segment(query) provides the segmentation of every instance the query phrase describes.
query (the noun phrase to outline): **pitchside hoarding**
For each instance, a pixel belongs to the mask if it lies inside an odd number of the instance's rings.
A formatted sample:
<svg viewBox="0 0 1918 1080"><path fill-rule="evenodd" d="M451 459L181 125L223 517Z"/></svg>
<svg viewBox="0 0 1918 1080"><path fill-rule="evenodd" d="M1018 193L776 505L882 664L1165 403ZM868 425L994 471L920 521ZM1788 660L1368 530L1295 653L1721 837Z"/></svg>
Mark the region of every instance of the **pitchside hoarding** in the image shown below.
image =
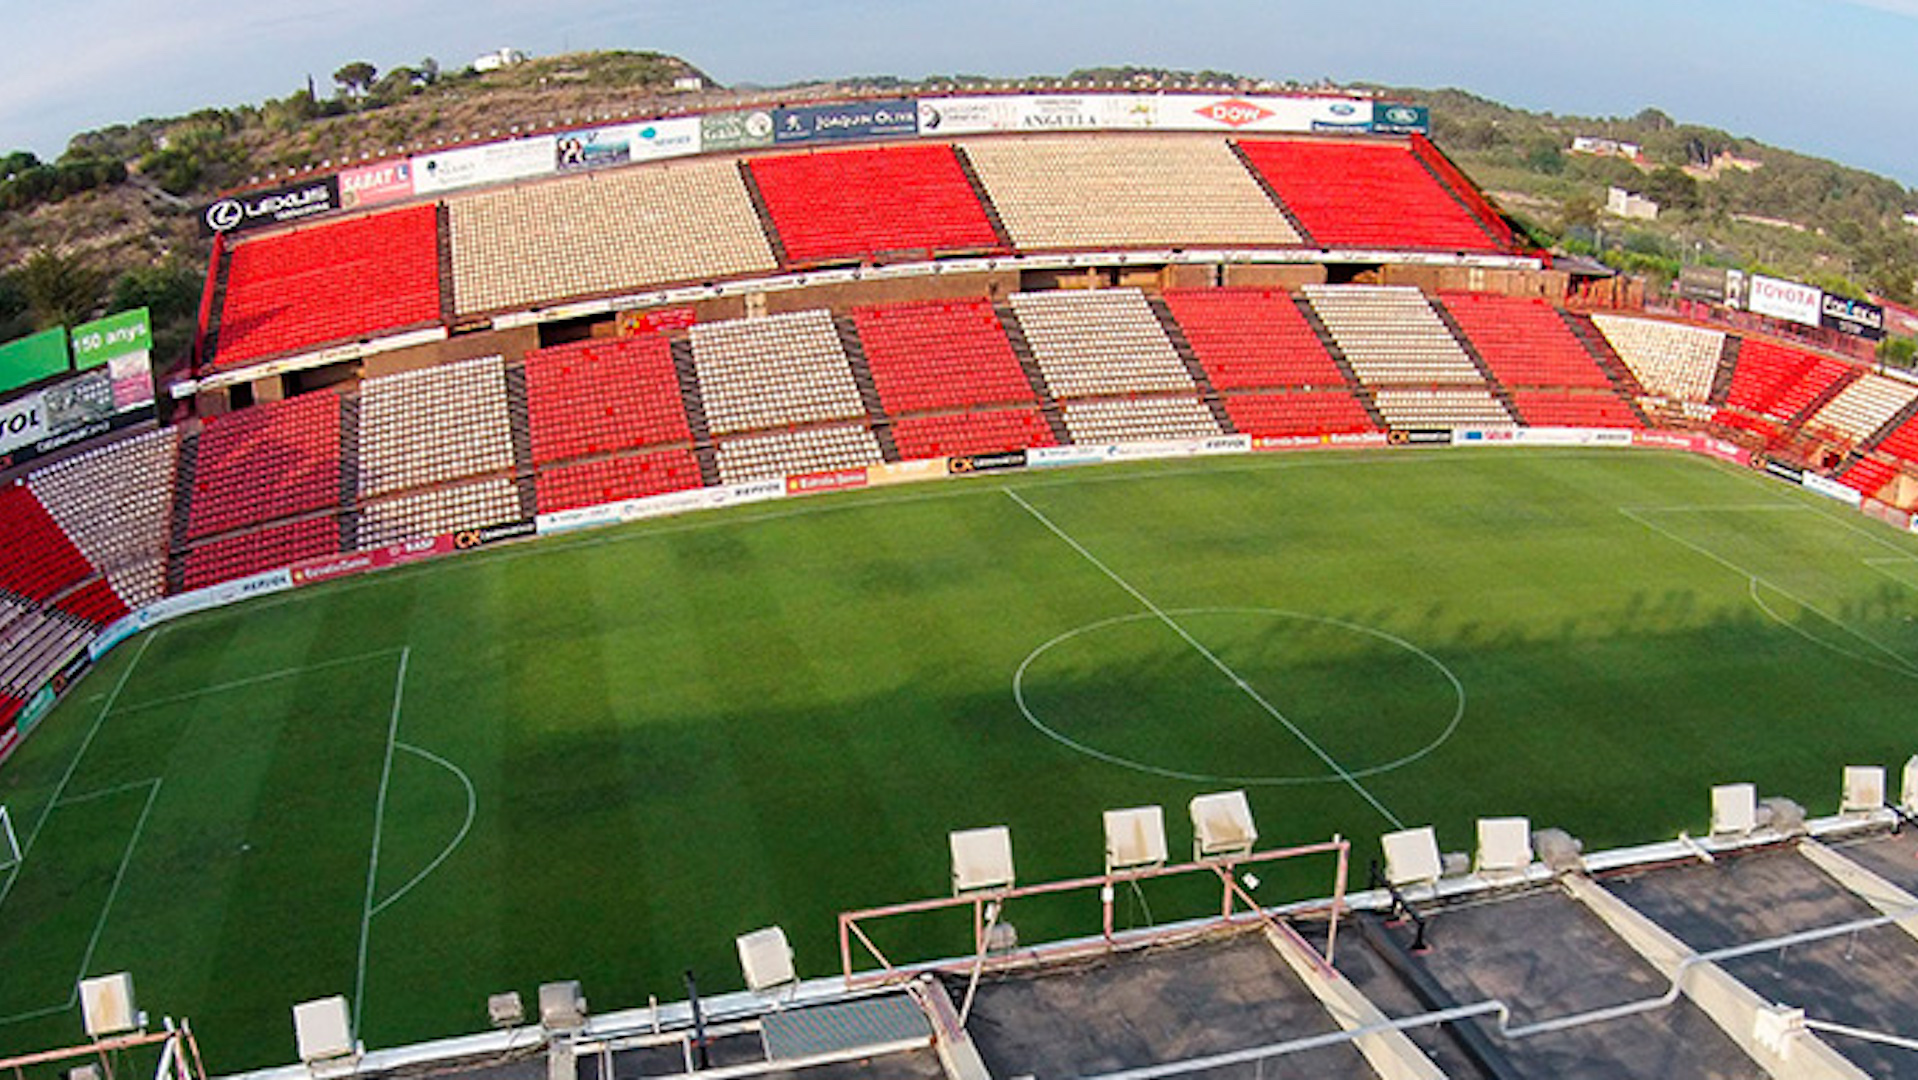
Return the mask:
<svg viewBox="0 0 1918 1080"><path fill-rule="evenodd" d="M472 186L506 182L553 173L557 157L557 137L540 136L433 153L415 157L410 161L415 193L426 195Z"/></svg>
<svg viewBox="0 0 1918 1080"><path fill-rule="evenodd" d="M1759 275L1750 275L1746 299L1748 311L1814 327L1821 324L1822 311L1821 304L1822 292L1815 287Z"/></svg>
<svg viewBox="0 0 1918 1080"><path fill-rule="evenodd" d="M367 207L409 198L415 194L411 161L391 161L379 164L345 170L338 176L343 207L349 209Z"/></svg>
<svg viewBox="0 0 1918 1080"><path fill-rule="evenodd" d="M1822 297L1821 324L1827 328L1846 334L1875 341L1885 337L1885 308L1875 304L1827 294Z"/></svg>
<svg viewBox="0 0 1918 1080"><path fill-rule="evenodd" d="M334 175L270 189L243 193L220 199L200 209L199 218L202 235L236 234L328 213L341 208L339 178Z"/></svg>
<svg viewBox="0 0 1918 1080"><path fill-rule="evenodd" d="M824 141L843 141L914 136L919 130L918 101L910 99L883 100L780 108L773 112L773 137L776 144Z"/></svg>

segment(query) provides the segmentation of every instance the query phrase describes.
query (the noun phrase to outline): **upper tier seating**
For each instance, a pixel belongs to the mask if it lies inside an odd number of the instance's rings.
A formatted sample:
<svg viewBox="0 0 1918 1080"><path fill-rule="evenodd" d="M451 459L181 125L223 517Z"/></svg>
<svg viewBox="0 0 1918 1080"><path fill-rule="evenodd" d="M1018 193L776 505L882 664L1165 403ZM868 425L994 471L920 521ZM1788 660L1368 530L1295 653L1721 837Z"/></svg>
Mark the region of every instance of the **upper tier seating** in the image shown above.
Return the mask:
<svg viewBox="0 0 1918 1080"><path fill-rule="evenodd" d="M1855 462L1853 466L1838 477L1839 482L1858 491L1866 497L1875 497L1899 471L1896 466L1873 458L1864 458Z"/></svg>
<svg viewBox="0 0 1918 1080"><path fill-rule="evenodd" d="M363 385L360 424L360 495L366 497L512 468L514 461L501 357L489 356L370 379Z"/></svg>
<svg viewBox="0 0 1918 1080"><path fill-rule="evenodd" d="M995 250L1003 247L950 145L920 144L768 156L750 159L749 166L790 262L803 263L856 259L869 260L886 255Z"/></svg>
<svg viewBox="0 0 1918 1080"><path fill-rule="evenodd" d="M983 299L858 307L852 314L884 408L893 415L925 410L1033 401L1034 394L991 304Z"/></svg>
<svg viewBox="0 0 1918 1080"><path fill-rule="evenodd" d="M93 574L94 569L26 484L16 482L0 487L0 588L41 604Z"/></svg>
<svg viewBox="0 0 1918 1080"><path fill-rule="evenodd" d="M335 393L321 391L282 401L265 403L207 419L198 441L188 536L202 537L261 522L337 506L341 501L341 400Z"/></svg>
<svg viewBox="0 0 1918 1080"><path fill-rule="evenodd" d="M916 460L946 456L977 454L1055 445L1056 440L1048 424L1036 408L1024 408L924 416L912 416L895 419L892 428L895 443L903 460Z"/></svg>
<svg viewBox="0 0 1918 1080"><path fill-rule="evenodd" d="M1499 248L1479 220L1418 159L1407 145L1290 139L1241 141L1242 151L1317 245L1326 247L1421 248L1481 252Z"/></svg>
<svg viewBox="0 0 1918 1080"><path fill-rule="evenodd" d="M1626 401L1614 392L1543 390L1520 389L1511 392L1521 421L1528 426L1563 427L1604 427L1637 428L1643 426Z"/></svg>
<svg viewBox="0 0 1918 1080"><path fill-rule="evenodd" d="M467 314L547 304L558 298L609 293L677 282L697 282L772 271L777 266L735 162L728 159L665 162L479 192L448 199L456 311Z"/></svg>
<svg viewBox="0 0 1918 1080"><path fill-rule="evenodd" d="M1592 321L1649 394L1701 404L1708 400L1723 350L1725 334L1721 331L1687 325L1600 313L1592 316Z"/></svg>
<svg viewBox="0 0 1918 1080"><path fill-rule="evenodd" d="M1235 428L1239 433L1261 436L1316 434L1344 434L1370 431L1378 429L1361 401L1346 390L1258 394L1234 394L1225 396L1225 405Z"/></svg>
<svg viewBox="0 0 1918 1080"><path fill-rule="evenodd" d="M1918 395L1918 385L1868 372L1859 377L1831 400L1802 426L1807 433L1848 446L1863 441L1889 421Z"/></svg>
<svg viewBox="0 0 1918 1080"><path fill-rule="evenodd" d="M1200 439L1216 436L1222 433L1214 416L1204 403L1195 397L1154 397L1123 400L1098 400L1067 403L1063 409L1063 418L1075 444L1094 444L1142 441Z"/></svg>
<svg viewBox="0 0 1918 1080"><path fill-rule="evenodd" d="M413 539L422 539L519 520L521 515L517 489L512 479L487 479L475 483L416 492L367 504L361 509L356 545L363 549Z"/></svg>
<svg viewBox="0 0 1918 1080"><path fill-rule="evenodd" d="M689 441L691 436L668 341L657 334L610 339L594 339L527 353L524 364L532 456L536 465L638 447Z"/></svg>
<svg viewBox="0 0 1918 1080"><path fill-rule="evenodd" d="M796 475L877 464L882 461L881 450L871 431L862 425L842 425L827 427L740 436L720 441L716 447L721 483L737 483L773 477Z"/></svg>
<svg viewBox="0 0 1918 1080"><path fill-rule="evenodd" d="M1893 431L1875 447L1875 451L1906 461L1918 463L1918 416L1907 420Z"/></svg>
<svg viewBox="0 0 1918 1080"><path fill-rule="evenodd" d="M254 532L222 537L199 545L186 553L185 584L187 589L196 589L284 567L306 559L338 554L340 550L340 524L333 516L322 517L270 526Z"/></svg>
<svg viewBox="0 0 1918 1080"><path fill-rule="evenodd" d="M1370 385L1411 384L1484 384L1484 377L1417 288L1397 286L1306 286L1304 293L1361 382Z"/></svg>
<svg viewBox="0 0 1918 1080"><path fill-rule="evenodd" d="M1314 387L1332 388L1345 386L1345 378L1299 310L1291 294L1281 290L1257 289L1168 290L1164 298L1214 386L1222 392L1248 388Z"/></svg>
<svg viewBox="0 0 1918 1080"><path fill-rule="evenodd" d="M1126 288L1084 292L1018 293L1009 298L1034 358L1051 393L1060 399L1151 392L1197 392L1192 378L1139 289Z"/></svg>
<svg viewBox="0 0 1918 1080"><path fill-rule="evenodd" d="M702 482L698 460L690 450L675 448L625 457L594 460L556 467L539 473L536 482L538 513L552 513L699 487Z"/></svg>
<svg viewBox="0 0 1918 1080"><path fill-rule="evenodd" d="M161 556L144 561L126 564L117 569L107 571L107 579L130 608L139 608L151 604L166 594L166 559Z"/></svg>
<svg viewBox="0 0 1918 1080"><path fill-rule="evenodd" d="M1025 250L1208 246L1293 246L1301 242L1295 230L1243 166L1222 137L1202 135L1059 135L972 140L963 146L1015 246Z"/></svg>
<svg viewBox="0 0 1918 1080"><path fill-rule="evenodd" d="M1741 343L1726 401L1726 405L1782 421L1789 421L1839 380L1856 370L1850 363L1748 336Z"/></svg>
<svg viewBox="0 0 1918 1080"><path fill-rule="evenodd" d="M1512 427L1515 422L1506 407L1486 390L1458 389L1434 390L1390 388L1376 391L1374 399L1380 414L1392 429L1472 427Z"/></svg>
<svg viewBox="0 0 1918 1080"><path fill-rule="evenodd" d="M832 315L825 310L810 310L761 318L698 324L691 331L693 352L709 427L714 434L748 431L833 419L863 418L866 411Z"/></svg>
<svg viewBox="0 0 1918 1080"><path fill-rule="evenodd" d="M1449 293L1441 301L1499 383L1507 387L1549 387L1611 389L1611 383L1600 366L1554 308L1543 300L1474 293Z"/></svg>
<svg viewBox="0 0 1918 1080"><path fill-rule="evenodd" d="M29 482L37 496L90 563L110 573L155 560L165 552L177 461L178 435L174 429L165 428L131 436L42 467L32 474ZM158 597L142 590L135 595L121 594L136 607Z"/></svg>
<svg viewBox="0 0 1918 1080"><path fill-rule="evenodd" d="M237 242L228 268L214 364L226 368L259 358L438 323L441 317L437 208L428 204Z"/></svg>

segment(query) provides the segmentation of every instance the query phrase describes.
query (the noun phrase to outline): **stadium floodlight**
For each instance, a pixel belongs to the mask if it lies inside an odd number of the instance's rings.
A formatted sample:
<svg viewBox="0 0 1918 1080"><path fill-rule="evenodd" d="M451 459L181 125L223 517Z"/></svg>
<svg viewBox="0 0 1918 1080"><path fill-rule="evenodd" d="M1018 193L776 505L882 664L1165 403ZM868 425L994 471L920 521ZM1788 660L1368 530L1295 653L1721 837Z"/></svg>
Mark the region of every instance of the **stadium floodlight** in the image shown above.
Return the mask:
<svg viewBox="0 0 1918 1080"><path fill-rule="evenodd" d="M1840 811L1842 814L1869 813L1882 809L1886 803L1885 769L1881 766L1848 766L1844 768Z"/></svg>
<svg viewBox="0 0 1918 1080"><path fill-rule="evenodd" d="M1015 883L1015 874L1009 829L1004 825L952 832L949 836L953 890L955 896L1011 889Z"/></svg>
<svg viewBox="0 0 1918 1080"><path fill-rule="evenodd" d="M1477 823L1478 846L1474 867L1477 873L1510 874L1524 874L1533 861L1529 819L1524 817L1481 818Z"/></svg>
<svg viewBox="0 0 1918 1080"><path fill-rule="evenodd" d="M1188 805L1194 832L1194 859L1245 855L1251 852L1259 836L1243 789L1195 796Z"/></svg>
<svg viewBox="0 0 1918 1080"><path fill-rule="evenodd" d="M795 985L798 980L792 948L782 927L772 926L737 937L736 944L742 971L749 990L759 993Z"/></svg>
<svg viewBox="0 0 1918 1080"><path fill-rule="evenodd" d="M1711 790L1711 823L1710 830L1712 835L1747 835L1758 827L1756 786L1749 782L1714 786Z"/></svg>
<svg viewBox="0 0 1918 1080"><path fill-rule="evenodd" d="M1149 806L1105 811L1103 815L1106 873L1162 867L1167 860L1167 845L1162 806Z"/></svg>
<svg viewBox="0 0 1918 1080"><path fill-rule="evenodd" d="M1386 879L1391 886L1436 885L1443 872L1443 861L1434 830L1430 825L1389 833L1380 838L1386 865Z"/></svg>
<svg viewBox="0 0 1918 1080"><path fill-rule="evenodd" d="M0 804L0 871L8 871L18 866L22 860L22 855L15 830L7 808Z"/></svg>

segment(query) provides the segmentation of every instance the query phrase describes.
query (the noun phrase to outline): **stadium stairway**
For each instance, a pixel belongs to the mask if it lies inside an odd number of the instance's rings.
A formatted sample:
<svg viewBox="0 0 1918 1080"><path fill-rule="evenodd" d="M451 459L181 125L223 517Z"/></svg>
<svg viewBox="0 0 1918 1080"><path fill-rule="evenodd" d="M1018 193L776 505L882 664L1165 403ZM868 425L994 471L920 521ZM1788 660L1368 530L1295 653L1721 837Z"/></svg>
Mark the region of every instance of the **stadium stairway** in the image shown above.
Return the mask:
<svg viewBox="0 0 1918 1080"><path fill-rule="evenodd" d="M1479 211L1461 195L1458 189L1420 152L1415 151L1411 156L1432 178L1439 188L1445 192L1470 218L1495 247L1503 249L1508 241L1500 237L1484 219Z"/></svg>
<svg viewBox="0 0 1918 1080"><path fill-rule="evenodd" d="M1279 214L1284 217L1299 237L1302 246L1312 247L1319 246L1304 225L1286 204L1268 178L1252 161L1237 139L1227 141L1230 150Z"/></svg>
<svg viewBox="0 0 1918 1080"><path fill-rule="evenodd" d="M999 244L1006 252L1015 250L1010 235L992 199L963 146L953 142L951 149L961 170L983 210Z"/></svg>
<svg viewBox="0 0 1918 1080"><path fill-rule="evenodd" d="M1438 295L1427 296L1428 305L1447 329L1462 351L1478 370L1492 396L1500 402L1515 419L1521 416L1512 391L1501 382L1485 357Z"/></svg>
<svg viewBox="0 0 1918 1080"><path fill-rule="evenodd" d="M514 468L514 479L522 519L530 520L538 510L534 479L536 468L533 455L525 369L522 361L507 365L503 373L506 386L506 402Z"/></svg>
<svg viewBox="0 0 1918 1080"><path fill-rule="evenodd" d="M1864 374L1864 369L1852 368L1833 381L1789 418L1788 426L1795 430L1801 427ZM1891 419L1868 443L1871 447L1896 430L1896 423L1911 411L1918 408L1918 400L1914 400Z"/></svg>
<svg viewBox="0 0 1918 1080"><path fill-rule="evenodd" d="M180 440L166 547L166 581L168 595L183 590L185 580L184 549L190 525L191 499L197 469L199 432L197 424L183 434Z"/></svg>
<svg viewBox="0 0 1918 1080"><path fill-rule="evenodd" d="M1304 293L1294 293L1292 299L1307 324L1313 331L1344 379L1348 389L1364 408L1372 425L1379 430L1388 430L1390 425L1379 410L1371 390L1362 383L1344 352Z"/></svg>
<svg viewBox="0 0 1918 1080"><path fill-rule="evenodd" d="M1006 335L1013 352L1037 399L1041 414L1045 419L1057 445L1072 445L1074 441L1065 424L1062 410L1047 385L1020 323L1008 302L994 303L994 311Z"/></svg>
<svg viewBox="0 0 1918 1080"><path fill-rule="evenodd" d="M690 338L678 337L670 342L670 353L679 384L681 396L693 441L692 449L699 465L702 486L716 486L721 482L716 452L700 389Z"/></svg>
<svg viewBox="0 0 1918 1080"><path fill-rule="evenodd" d="M892 432L890 421L883 406L864 346L853 318L848 315L838 315L833 318L834 326L850 366L852 377L866 411L868 424L881 450L883 459L888 462L898 462L902 459Z"/></svg>
<svg viewBox="0 0 1918 1080"><path fill-rule="evenodd" d="M1221 394L1211 380L1191 343L1163 297L1147 298L1147 303L1193 382L1199 387L1201 399L1213 416L1221 431L1228 434L1238 434L1237 429L1230 416Z"/></svg>
<svg viewBox="0 0 1918 1080"><path fill-rule="evenodd" d="M782 267L791 265L784 243L780 236L763 193L747 161L742 159L735 163L751 205L753 212L768 243L772 254L778 265Z"/></svg>
<svg viewBox="0 0 1918 1080"><path fill-rule="evenodd" d="M449 328L455 326L458 318L454 285L454 268L451 236L450 211L446 203L442 202L437 205L437 257L440 287L440 311L442 324Z"/></svg>
<svg viewBox="0 0 1918 1080"><path fill-rule="evenodd" d="M1719 361L1706 402L1714 408L1722 408L1726 405L1742 347L1742 338L1728 334L1725 338Z"/></svg>
<svg viewBox="0 0 1918 1080"><path fill-rule="evenodd" d="M353 550L360 517L357 502L360 480L360 397L355 391L342 396L340 416L340 476L341 482L339 504L346 509L340 518L341 551Z"/></svg>
<svg viewBox="0 0 1918 1080"><path fill-rule="evenodd" d="M1643 387L1589 318L1558 308L1561 317L1607 377L1642 426L1651 427L1650 419L1639 404L1639 399L1646 394Z"/></svg>

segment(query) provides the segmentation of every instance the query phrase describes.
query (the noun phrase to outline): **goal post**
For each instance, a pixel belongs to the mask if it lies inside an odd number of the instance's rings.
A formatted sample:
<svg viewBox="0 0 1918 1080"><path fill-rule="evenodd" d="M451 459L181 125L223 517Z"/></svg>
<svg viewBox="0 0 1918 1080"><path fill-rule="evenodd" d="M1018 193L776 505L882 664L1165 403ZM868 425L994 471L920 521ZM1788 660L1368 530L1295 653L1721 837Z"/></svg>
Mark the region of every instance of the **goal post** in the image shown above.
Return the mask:
<svg viewBox="0 0 1918 1080"><path fill-rule="evenodd" d="M20 864L22 856L14 826L7 807L0 804L0 872L12 870Z"/></svg>

